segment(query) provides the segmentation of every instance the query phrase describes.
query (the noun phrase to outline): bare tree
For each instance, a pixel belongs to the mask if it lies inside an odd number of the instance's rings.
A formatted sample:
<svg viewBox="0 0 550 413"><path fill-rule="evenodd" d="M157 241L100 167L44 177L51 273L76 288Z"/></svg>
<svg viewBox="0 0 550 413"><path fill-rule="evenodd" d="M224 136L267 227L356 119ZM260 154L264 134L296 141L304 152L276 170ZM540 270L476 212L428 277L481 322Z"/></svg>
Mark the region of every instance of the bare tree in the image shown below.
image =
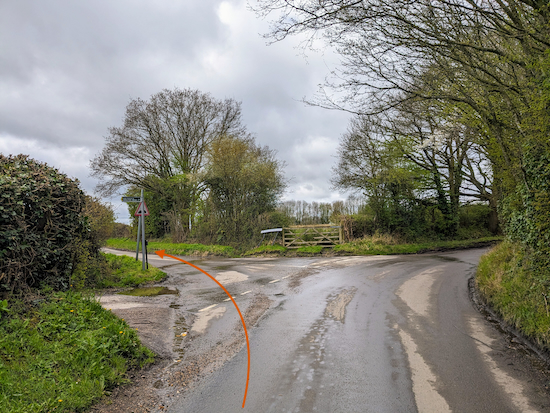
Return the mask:
<svg viewBox="0 0 550 413"><path fill-rule="evenodd" d="M541 1L519 0L391 0L257 0L256 12L262 16L272 15L272 30L266 36L276 42L294 34L307 34L305 45L310 45L319 37L337 50L343 62L317 96L310 103L334 109L342 109L357 114L375 114L390 110L410 99L436 100L469 107L486 130L487 137L496 142L490 161L501 163L502 171L508 173L513 186L524 179L520 158L522 154L520 142L533 121L532 107L536 106L538 97L533 91L534 85L547 77L546 63L543 56L550 45L550 16L547 5Z"/></svg>
<svg viewBox="0 0 550 413"><path fill-rule="evenodd" d="M127 106L123 126L110 128L105 147L91 162L92 175L101 179L96 189L104 195L112 195L122 188L130 186L142 188L167 199L172 206L172 210L166 212L173 222L174 227L184 228L194 214L195 203L200 193L200 185L193 177L203 168L207 149L211 143L227 135L246 137L247 133L241 118L241 104L233 99L217 100L209 94L196 90L176 88L172 90L165 89L154 95L147 101L138 98L131 101Z"/></svg>
<svg viewBox="0 0 550 413"><path fill-rule="evenodd" d="M420 101L400 106L400 110L373 116L358 117L352 121L349 131L342 137L339 150L339 162L333 171L333 185L337 188L364 192L374 210L382 210L388 201L398 193L408 199L423 203L432 198L448 223L446 232L452 234L458 230L458 210L461 202L474 199L488 202L492 210L491 231L497 231L496 210L496 198L493 190L491 165L482 146L477 132L461 124L457 119L453 123L449 114L443 118L438 116L442 109L434 105L428 106L425 101Z"/></svg>
<svg viewBox="0 0 550 413"><path fill-rule="evenodd" d="M430 184L429 188L435 192L441 211L453 218L458 229L458 209L461 202L474 200L487 202L491 208L490 227L491 232L497 232L498 226L496 193L493 183L493 165L490 160L484 137L478 129L466 125L461 114L455 107L434 102L419 101L400 106L397 116L379 116L379 126L390 140L400 149L400 154L428 173Z"/></svg>

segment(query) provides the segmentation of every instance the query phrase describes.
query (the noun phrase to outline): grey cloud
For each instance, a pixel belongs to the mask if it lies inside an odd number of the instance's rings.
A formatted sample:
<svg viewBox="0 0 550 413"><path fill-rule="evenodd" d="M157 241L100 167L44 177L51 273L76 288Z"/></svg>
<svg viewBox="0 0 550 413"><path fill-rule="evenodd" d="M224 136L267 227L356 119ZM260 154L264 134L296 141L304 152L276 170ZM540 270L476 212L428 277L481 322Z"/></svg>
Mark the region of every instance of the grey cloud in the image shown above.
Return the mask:
<svg viewBox="0 0 550 413"><path fill-rule="evenodd" d="M119 2L105 1L83 2L51 1L45 2L19 1L3 3L0 20L0 38L5 39L2 43L2 59L0 63L0 88L4 91L0 100L0 131L56 142L60 140L88 142L90 136L85 131L104 134L108 125L119 119L129 98L145 93L149 95L167 86L163 76L164 66L194 61L207 44L223 43L225 29L216 16L215 1L189 2Z"/></svg>
<svg viewBox="0 0 550 413"><path fill-rule="evenodd" d="M109 127L121 125L128 100L139 97L145 99L164 88L195 88L219 98L229 97L242 101L245 123L261 145L270 145L287 164L286 177L294 177L287 198L330 199L338 194L329 190L330 168L334 162L332 155L339 136L346 130L348 115L305 106L300 100L304 96L311 97L336 59L328 50L324 56L312 54L307 62L297 54L298 39L291 39L268 47L258 33L267 31L267 23L259 20L244 7L244 0L226 1L235 17L222 22L218 13L222 0L183 1L177 0L136 0L77 2L54 0L47 1L20 0L0 2L0 148L0 152L18 153L26 151L37 158L47 158L48 163L66 168L65 173L79 177L86 192L92 193L95 181L89 178L88 164L78 157L78 164L67 162L67 158L75 157L75 149L84 148L91 159L103 146ZM333 143L329 151L310 137L322 137Z"/></svg>

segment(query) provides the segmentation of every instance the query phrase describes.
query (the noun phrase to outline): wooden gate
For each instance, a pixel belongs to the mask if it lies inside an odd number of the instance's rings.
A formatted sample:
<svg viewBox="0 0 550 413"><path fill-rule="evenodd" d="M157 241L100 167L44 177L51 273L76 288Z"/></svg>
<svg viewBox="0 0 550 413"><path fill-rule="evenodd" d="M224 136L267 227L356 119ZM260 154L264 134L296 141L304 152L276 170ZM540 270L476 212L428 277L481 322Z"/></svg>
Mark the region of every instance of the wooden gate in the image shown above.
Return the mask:
<svg viewBox="0 0 550 413"><path fill-rule="evenodd" d="M342 234L341 227L336 225L327 224L325 225L311 225L295 226L284 228L282 232L283 238L283 246L289 248L299 248L305 246L312 246L316 245L324 247L331 247L342 242Z"/></svg>

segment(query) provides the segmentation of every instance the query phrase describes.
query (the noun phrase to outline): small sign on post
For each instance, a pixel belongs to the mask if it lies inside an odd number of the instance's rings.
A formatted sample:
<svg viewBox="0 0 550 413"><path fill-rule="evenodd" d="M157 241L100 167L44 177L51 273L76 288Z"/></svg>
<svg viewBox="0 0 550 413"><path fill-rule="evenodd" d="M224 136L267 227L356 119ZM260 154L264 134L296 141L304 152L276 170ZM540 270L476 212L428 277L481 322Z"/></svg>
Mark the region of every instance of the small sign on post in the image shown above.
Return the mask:
<svg viewBox="0 0 550 413"><path fill-rule="evenodd" d="M141 198L139 197L123 197L121 198L122 202L126 202L133 203L141 202Z"/></svg>

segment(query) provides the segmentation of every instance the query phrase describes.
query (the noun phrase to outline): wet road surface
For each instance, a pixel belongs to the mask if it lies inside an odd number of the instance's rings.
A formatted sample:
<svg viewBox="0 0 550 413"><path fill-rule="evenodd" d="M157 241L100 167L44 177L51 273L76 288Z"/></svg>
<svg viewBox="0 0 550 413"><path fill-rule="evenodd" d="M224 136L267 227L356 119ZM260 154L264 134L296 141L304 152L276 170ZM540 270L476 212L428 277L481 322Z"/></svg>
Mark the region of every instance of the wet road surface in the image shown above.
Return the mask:
<svg viewBox="0 0 550 413"><path fill-rule="evenodd" d="M251 351L251 370L246 405L242 408L246 380L247 352L238 313L225 294L212 280L190 267L172 260L150 258L151 264L171 274L164 284L179 294L154 297L104 297L103 304L129 317L130 322L147 322L146 314L159 314L145 342L156 343L156 351L174 360L157 387L167 401L164 411L175 412L533 412L550 410L550 401L544 380L534 372L530 362L509 345L509 341L474 308L468 296L468 282L484 249L435 254L398 256L299 258L210 259L191 261L215 277L229 290L247 320ZM192 380L185 375L199 359L201 375ZM142 317L131 317L141 311Z"/></svg>

